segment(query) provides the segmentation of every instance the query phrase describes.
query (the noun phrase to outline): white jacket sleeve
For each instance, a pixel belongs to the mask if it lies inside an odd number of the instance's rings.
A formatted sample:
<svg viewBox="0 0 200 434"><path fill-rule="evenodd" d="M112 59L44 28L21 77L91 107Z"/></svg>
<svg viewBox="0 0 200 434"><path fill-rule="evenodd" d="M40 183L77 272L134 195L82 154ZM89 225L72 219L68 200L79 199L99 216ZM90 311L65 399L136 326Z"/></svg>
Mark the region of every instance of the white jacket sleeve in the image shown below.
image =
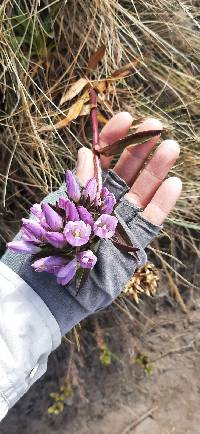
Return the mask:
<svg viewBox="0 0 200 434"><path fill-rule="evenodd" d="M2 263L0 263L0 419L1 421L8 411L30 387L33 383L43 375L47 367L48 355L61 343L61 335L59 327L55 319L48 308L39 296L16 274L12 270Z"/></svg>

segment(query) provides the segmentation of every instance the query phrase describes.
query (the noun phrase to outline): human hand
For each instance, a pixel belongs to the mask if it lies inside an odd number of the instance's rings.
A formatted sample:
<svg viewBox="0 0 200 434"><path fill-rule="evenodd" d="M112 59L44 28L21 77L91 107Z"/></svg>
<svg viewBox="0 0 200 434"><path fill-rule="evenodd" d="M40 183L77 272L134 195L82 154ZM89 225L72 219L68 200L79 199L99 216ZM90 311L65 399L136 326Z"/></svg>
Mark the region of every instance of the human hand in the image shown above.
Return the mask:
<svg viewBox="0 0 200 434"><path fill-rule="evenodd" d="M117 199L121 199L116 209L116 213L134 246L139 248L137 259L118 250L110 240L101 240L97 255L98 259L86 282L77 295L75 286L73 282L64 288L57 284L54 276L44 272L37 273L31 269L31 258L7 252L1 260L14 271L34 289L44 301L56 319L63 335L82 319L98 310L106 307L117 297L135 270L146 262L145 248L158 233L165 217L174 205L181 191L181 183L179 179L174 177L163 181L179 155L179 148L176 142L167 140L163 142L145 168L140 172L147 157L157 142L158 138L153 138L144 144L126 149L122 154L113 171L108 170L105 181L107 188L114 192ZM132 121L131 116L127 113L120 113L111 119L109 123L104 127L100 135L100 146L106 145L122 138L127 134ZM90 150L83 148L79 152L76 172L80 183L84 185L93 175L93 156ZM146 120L141 126L140 130L161 129L161 124L156 120ZM64 193L65 189L62 185L59 190L47 196L44 201L54 204ZM107 170L111 162L111 159L102 157L102 166ZM142 214L138 211L141 206L144 210Z"/></svg>
<svg viewBox="0 0 200 434"><path fill-rule="evenodd" d="M180 179L176 177L172 177L165 179L174 164L179 156L180 149L178 143L173 140L166 140L161 143L155 152L153 156L144 167L146 161L156 145L160 137L155 137L143 144L126 148L114 168L114 172L126 182L130 189L125 198L131 203L143 209L143 217L155 225L162 225L167 216L173 208L182 190L182 184ZM102 130L100 134L100 146L102 147L124 138L127 134L133 120L131 116L128 112L122 112L115 115ZM92 151L82 147L78 154L77 175L80 181L84 185L94 175ZM156 119L146 119L136 131L158 130L163 128L160 121ZM102 156L101 159L103 169L107 169L111 166L112 157L106 157Z"/></svg>

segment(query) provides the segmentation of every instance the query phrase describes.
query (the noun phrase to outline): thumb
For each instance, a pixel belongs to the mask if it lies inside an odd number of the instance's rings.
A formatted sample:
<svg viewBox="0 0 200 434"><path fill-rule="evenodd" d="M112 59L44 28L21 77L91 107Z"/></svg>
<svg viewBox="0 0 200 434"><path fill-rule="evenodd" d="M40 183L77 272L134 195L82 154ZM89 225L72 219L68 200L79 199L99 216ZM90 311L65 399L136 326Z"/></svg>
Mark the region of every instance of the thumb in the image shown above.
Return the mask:
<svg viewBox="0 0 200 434"><path fill-rule="evenodd" d="M94 175L94 171L93 156L92 151L84 147L80 148L78 152L77 163L76 175L81 185L85 186L89 179L91 179Z"/></svg>

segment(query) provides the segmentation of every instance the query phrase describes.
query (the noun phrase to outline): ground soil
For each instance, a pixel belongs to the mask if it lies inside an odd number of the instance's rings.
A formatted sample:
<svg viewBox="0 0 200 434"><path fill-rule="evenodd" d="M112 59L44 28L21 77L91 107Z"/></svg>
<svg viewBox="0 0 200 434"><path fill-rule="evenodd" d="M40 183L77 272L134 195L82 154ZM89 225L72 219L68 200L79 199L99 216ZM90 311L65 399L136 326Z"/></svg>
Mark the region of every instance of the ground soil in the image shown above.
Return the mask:
<svg viewBox="0 0 200 434"><path fill-rule="evenodd" d="M98 319L103 330L104 338L113 355L112 363L107 366L102 364L99 359L99 350L96 345L93 320L85 321L81 336L81 352L74 352L74 360L71 365L71 380L73 384L74 394L67 402L63 413L58 416L49 415L47 409L52 403L49 393L57 390L69 363L71 345L65 342L50 358L47 374L31 388L31 389L9 413L0 426L0 434L131 434L200 434L200 298L198 290L187 289L183 292L188 308L188 314L182 313L179 307L168 295L167 283L162 283L158 296L150 301L145 298L139 306L141 313L137 312L137 307L131 307L129 317L114 305L107 313L100 313ZM138 354L146 355L152 372L146 374L143 366L134 362ZM195 280L196 284L200 281L199 276L196 270Z"/></svg>

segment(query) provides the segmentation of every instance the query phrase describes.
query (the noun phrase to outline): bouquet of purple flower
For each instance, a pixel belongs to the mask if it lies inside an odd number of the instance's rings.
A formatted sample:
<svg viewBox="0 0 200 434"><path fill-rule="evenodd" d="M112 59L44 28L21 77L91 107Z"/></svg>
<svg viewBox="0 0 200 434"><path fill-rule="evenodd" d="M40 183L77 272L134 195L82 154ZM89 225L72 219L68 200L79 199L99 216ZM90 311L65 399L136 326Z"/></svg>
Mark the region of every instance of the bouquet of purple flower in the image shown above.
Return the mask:
<svg viewBox="0 0 200 434"><path fill-rule="evenodd" d="M35 217L36 220L22 219L22 226L21 230L22 234L21 240L8 243L8 248L15 252L31 254L38 258L31 263L35 271L40 272L46 271L55 275L57 279L58 284L65 285L71 281L80 269L92 269L96 263L97 259L95 253L100 239L107 239L113 237L118 221L116 217L112 215L116 201L114 195L104 185L99 192L97 182L95 178L90 179L85 188L81 188L72 172L68 170L65 177L66 185L66 196L60 197L55 206L45 203L32 205L31 212Z"/></svg>

